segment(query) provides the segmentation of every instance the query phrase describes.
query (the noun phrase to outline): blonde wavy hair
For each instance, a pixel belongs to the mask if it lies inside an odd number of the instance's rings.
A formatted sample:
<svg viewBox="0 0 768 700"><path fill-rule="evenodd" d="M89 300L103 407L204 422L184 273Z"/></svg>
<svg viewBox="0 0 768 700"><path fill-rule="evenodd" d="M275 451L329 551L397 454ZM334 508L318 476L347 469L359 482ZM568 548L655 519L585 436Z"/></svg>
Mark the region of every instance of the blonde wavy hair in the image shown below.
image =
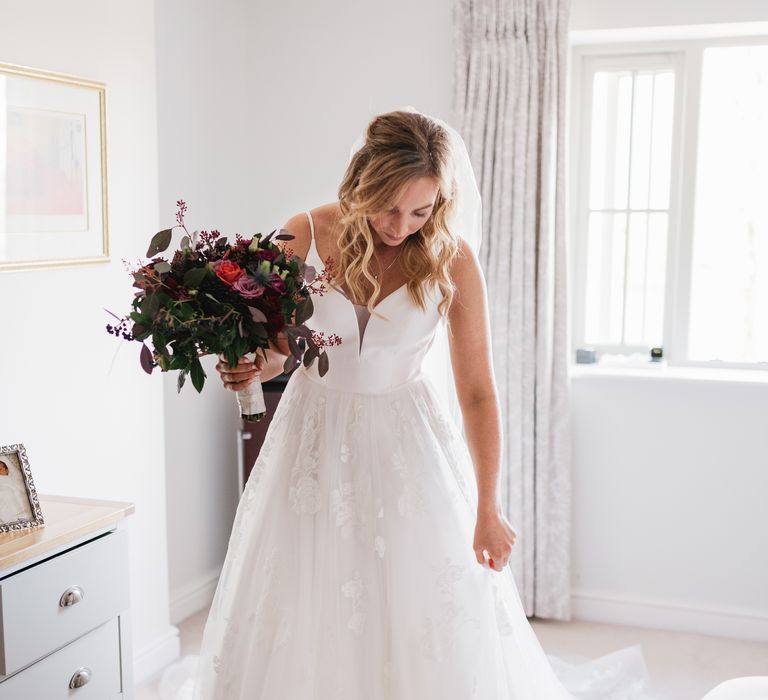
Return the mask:
<svg viewBox="0 0 768 700"><path fill-rule="evenodd" d="M376 116L368 125L364 144L352 157L338 190L338 196L341 215L337 222L340 259L336 275L342 277L353 299L364 299L371 293L367 306L369 312L376 313L373 308L381 293L381 284L367 270L373 256L375 235L368 219L393 206L411 181L425 176L434 178L439 186L433 210L419 231L407 237L400 255L402 269L407 278L407 290L412 300L422 309L426 308L425 295L428 288L436 284L444 296L438 305L438 312L445 317L454 295L454 286L448 273L451 261L459 250L459 239L455 232L450 231L446 223L455 203L456 188L449 134L444 128L424 115L406 111L394 111Z"/></svg>

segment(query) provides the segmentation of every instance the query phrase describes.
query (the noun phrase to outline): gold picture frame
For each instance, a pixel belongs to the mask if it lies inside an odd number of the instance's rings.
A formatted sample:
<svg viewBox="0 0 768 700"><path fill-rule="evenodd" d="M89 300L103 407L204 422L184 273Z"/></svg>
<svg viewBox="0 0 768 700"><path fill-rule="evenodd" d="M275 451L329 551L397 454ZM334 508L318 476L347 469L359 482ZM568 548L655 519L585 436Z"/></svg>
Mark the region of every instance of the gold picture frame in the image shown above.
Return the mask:
<svg viewBox="0 0 768 700"><path fill-rule="evenodd" d="M14 444L0 447L0 533L17 531L45 524L38 496L34 484L27 455L23 444Z"/></svg>
<svg viewBox="0 0 768 700"><path fill-rule="evenodd" d="M108 207L106 140L106 84L85 78L22 66L0 63L0 138L6 141L6 148L0 148L0 272L109 262Z"/></svg>

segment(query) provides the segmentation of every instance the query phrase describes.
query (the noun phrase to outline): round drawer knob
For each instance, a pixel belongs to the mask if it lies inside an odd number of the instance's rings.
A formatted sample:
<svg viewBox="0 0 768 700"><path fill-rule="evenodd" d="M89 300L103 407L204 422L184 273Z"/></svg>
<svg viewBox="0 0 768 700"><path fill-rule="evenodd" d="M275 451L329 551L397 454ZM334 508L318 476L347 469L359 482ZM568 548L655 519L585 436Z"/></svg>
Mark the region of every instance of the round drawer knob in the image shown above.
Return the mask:
<svg viewBox="0 0 768 700"><path fill-rule="evenodd" d="M62 595L59 602L60 607L68 607L74 605L82 600L84 595L84 590L79 586L75 585L68 588Z"/></svg>
<svg viewBox="0 0 768 700"><path fill-rule="evenodd" d="M81 687L87 684L91 679L91 670L86 667L80 667L75 673L70 680L69 684L69 688L72 689Z"/></svg>

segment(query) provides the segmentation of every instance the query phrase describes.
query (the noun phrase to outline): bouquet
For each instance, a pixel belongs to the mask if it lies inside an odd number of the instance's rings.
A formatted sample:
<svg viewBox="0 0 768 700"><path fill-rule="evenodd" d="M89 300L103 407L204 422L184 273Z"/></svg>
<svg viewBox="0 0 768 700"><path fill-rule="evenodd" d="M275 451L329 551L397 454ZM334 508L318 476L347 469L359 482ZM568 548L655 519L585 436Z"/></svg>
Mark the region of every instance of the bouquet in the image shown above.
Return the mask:
<svg viewBox="0 0 768 700"><path fill-rule="evenodd" d="M187 207L183 200L178 200L177 226L155 233L146 254L150 260L129 271L136 289L130 313L122 318L108 311L119 323L106 325L107 331L116 336L141 342L140 365L149 374L159 365L161 371L178 370L177 388L180 392L188 374L197 392L202 391L206 376L199 357L215 353L234 367L242 357L261 350L266 362L266 349L283 332L291 354L286 358L283 369L288 374L302 364L308 367L317 359L320 377L328 371L327 346L341 344L338 335L317 333L304 324L313 314L312 293L323 294L333 273L332 260L319 276L314 267L307 265L287 247L283 250L272 241L295 238L282 228L264 236L259 232L249 240L238 234L232 244L216 230L188 233L184 220ZM245 389L237 392L241 415L245 420L260 420L266 413L260 381L254 381ZM174 227L185 231L179 248L165 257L159 255L169 248Z"/></svg>

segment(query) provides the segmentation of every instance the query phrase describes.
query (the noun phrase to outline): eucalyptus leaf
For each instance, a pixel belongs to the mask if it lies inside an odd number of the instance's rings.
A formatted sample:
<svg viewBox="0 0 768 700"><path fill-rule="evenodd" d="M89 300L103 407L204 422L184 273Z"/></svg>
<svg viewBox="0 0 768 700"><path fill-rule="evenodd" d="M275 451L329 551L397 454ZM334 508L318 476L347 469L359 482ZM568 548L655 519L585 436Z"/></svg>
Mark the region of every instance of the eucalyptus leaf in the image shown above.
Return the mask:
<svg viewBox="0 0 768 700"><path fill-rule="evenodd" d="M313 282L317 275L317 271L315 267L311 265L304 264L300 269L300 275L305 279L305 283L309 284Z"/></svg>
<svg viewBox="0 0 768 700"><path fill-rule="evenodd" d="M296 310L295 323L299 325L303 324L313 315L314 311L313 303L311 297L307 297L297 305Z"/></svg>
<svg viewBox="0 0 768 700"><path fill-rule="evenodd" d="M286 337L288 345L289 350L292 356L296 358L296 359L300 359L302 354L296 341L296 340L291 333L286 332Z"/></svg>
<svg viewBox="0 0 768 700"><path fill-rule="evenodd" d="M318 361L318 372L320 377L322 377L328 372L329 366L329 362L327 352L323 351L319 356Z"/></svg>
<svg viewBox="0 0 768 700"><path fill-rule="evenodd" d="M150 329L147 325L143 324L137 322L133 324L131 333L133 340L142 340L147 337L150 333Z"/></svg>
<svg viewBox="0 0 768 700"><path fill-rule="evenodd" d="M157 315L160 307L160 303L156 294L147 294L141 306L142 313L152 319Z"/></svg>
<svg viewBox="0 0 768 700"><path fill-rule="evenodd" d="M153 269L157 272L161 274L168 274L171 270L171 265L165 261L161 261L154 264L154 268Z"/></svg>
<svg viewBox="0 0 768 700"><path fill-rule="evenodd" d="M297 365L297 360L291 355L289 355L284 362L283 369L285 374L289 374L294 370Z"/></svg>
<svg viewBox="0 0 768 700"><path fill-rule="evenodd" d="M142 343L142 346L140 354L140 363L142 367L146 373L151 374L154 368L152 354L150 350L147 345Z"/></svg>
<svg viewBox="0 0 768 700"><path fill-rule="evenodd" d="M318 356L318 351L317 346L313 344L314 345L310 345L304 354L303 361L304 367L309 367L312 363Z"/></svg>
<svg viewBox="0 0 768 700"><path fill-rule="evenodd" d="M199 358L195 358L191 363L190 372L193 385L198 392L201 392L205 381L206 375L204 370L200 362Z"/></svg>
<svg viewBox="0 0 768 700"><path fill-rule="evenodd" d="M267 322L267 318L265 314L259 309L250 305L248 308L252 318L255 322L262 323Z"/></svg>
<svg viewBox="0 0 768 700"><path fill-rule="evenodd" d="M146 257L152 257L157 254L166 250L170 244L172 236L172 229L167 229L159 232L154 235L147 250Z"/></svg>
<svg viewBox="0 0 768 700"><path fill-rule="evenodd" d="M208 270L208 266L202 266L204 267L192 268L186 272L183 278L183 284L188 288L195 288L199 286L206 277Z"/></svg>

